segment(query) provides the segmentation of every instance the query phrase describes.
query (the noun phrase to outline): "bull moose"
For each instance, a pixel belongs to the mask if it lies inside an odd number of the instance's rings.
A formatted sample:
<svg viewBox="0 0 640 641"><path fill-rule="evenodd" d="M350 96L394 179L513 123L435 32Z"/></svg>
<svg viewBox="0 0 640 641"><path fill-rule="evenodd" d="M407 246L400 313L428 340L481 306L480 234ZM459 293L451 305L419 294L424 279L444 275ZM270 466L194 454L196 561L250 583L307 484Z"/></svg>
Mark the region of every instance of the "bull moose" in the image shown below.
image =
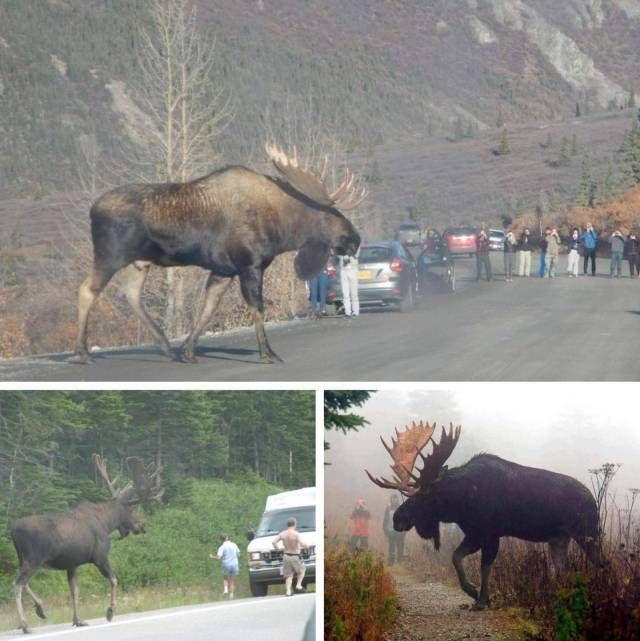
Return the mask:
<svg viewBox="0 0 640 641"><path fill-rule="evenodd" d="M279 176L262 175L241 166L230 166L188 183L134 184L117 188L102 195L93 205L90 213L94 260L92 272L80 287L78 305L78 332L74 362L90 363L87 345L87 323L91 307L115 273L123 269L123 290L131 307L159 344L162 351L171 358L176 357L162 329L148 314L142 303L141 296L150 266L199 266L209 272L202 309L180 350L182 361L195 362L196 343L234 277L239 277L242 295L253 316L261 360L268 362L280 360L268 343L264 327L263 274L277 255L298 249L294 263L297 275L304 280L312 277L325 266L331 250L338 255L356 255L360 242L360 235L341 212L357 207L367 195L366 189L355 188L354 174L346 170L344 180L331 192L324 182L325 170L318 176L298 161L297 154L288 155L275 145L266 145L266 150Z"/></svg>
<svg viewBox="0 0 640 641"><path fill-rule="evenodd" d="M536 542L548 542L554 566L559 571L564 567L571 538L575 540L593 563L600 563L597 505L590 491L574 478L542 469L520 465L490 454L480 454L473 457L464 465L451 469L444 465L458 442L461 428L451 425L448 433L443 426L439 444L432 439L436 424L414 423L403 431L398 430L390 448L381 437L383 445L393 459L394 480L375 478L365 470L370 479L379 487L399 490L407 499L394 513L393 524L396 531L407 531L414 527L421 538L433 539L436 550L440 547L439 522L456 523L464 533L464 538L453 554L453 562L462 590L475 600L474 609L483 609L489 606L489 571L498 553L500 537L508 536ZM480 593L466 578L462 564L463 558L481 549L481 582ZM434 450L426 457L422 452L430 440ZM418 455L423 461L422 469L414 469Z"/></svg>
<svg viewBox="0 0 640 641"><path fill-rule="evenodd" d="M92 462L109 489L112 499L101 503L82 502L72 511L60 513L48 513L20 518L11 527L11 536L19 561L19 570L15 585L15 596L21 630L25 633L29 632L22 602L22 593L24 588L34 601L36 614L42 619L46 618L42 601L29 586L29 581L40 567L66 571L73 604L73 626L87 625L78 617L78 593L76 570L79 565L92 563L111 584L111 601L106 613L107 620L112 621L116 605L116 592L117 580L109 563L110 533L118 529L121 539L131 533L135 535L146 532L143 517L133 508L137 503L159 500L164 492L156 486L160 469L152 464L146 467L141 459L134 457L127 458L127 465L132 482L120 489L116 488L117 478L110 481L107 470L107 461L95 453Z"/></svg>

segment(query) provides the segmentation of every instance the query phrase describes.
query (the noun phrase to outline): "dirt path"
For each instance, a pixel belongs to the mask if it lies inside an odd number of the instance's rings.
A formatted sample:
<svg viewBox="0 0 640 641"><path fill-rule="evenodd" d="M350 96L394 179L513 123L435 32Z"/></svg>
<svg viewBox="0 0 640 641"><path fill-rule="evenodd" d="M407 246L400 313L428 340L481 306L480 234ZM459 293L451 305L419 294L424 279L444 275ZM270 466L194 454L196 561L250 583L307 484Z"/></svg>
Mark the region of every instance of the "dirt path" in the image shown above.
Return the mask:
<svg viewBox="0 0 640 641"><path fill-rule="evenodd" d="M476 612L470 610L471 600L457 588L440 583L420 582L404 568L394 567L392 569L400 604L400 616L393 632L388 636L387 641L458 641L467 640L490 641L517 641L522 638L519 632L521 621L515 612L506 610Z"/></svg>

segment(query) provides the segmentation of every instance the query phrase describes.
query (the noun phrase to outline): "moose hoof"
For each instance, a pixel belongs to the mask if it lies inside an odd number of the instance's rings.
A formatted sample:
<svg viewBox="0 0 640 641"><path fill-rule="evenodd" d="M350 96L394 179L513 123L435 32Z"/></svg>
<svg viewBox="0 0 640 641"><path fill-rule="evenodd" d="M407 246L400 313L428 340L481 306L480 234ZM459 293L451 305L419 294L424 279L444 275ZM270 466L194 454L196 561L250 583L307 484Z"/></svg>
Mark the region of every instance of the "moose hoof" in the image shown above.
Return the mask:
<svg viewBox="0 0 640 641"><path fill-rule="evenodd" d="M87 622L82 620L77 619L73 621L73 626L76 627L81 627L88 626L88 624Z"/></svg>
<svg viewBox="0 0 640 641"><path fill-rule="evenodd" d="M489 605L488 603L481 602L477 601L470 607L471 611L480 611L488 609Z"/></svg>
<svg viewBox="0 0 640 641"><path fill-rule="evenodd" d="M40 619L46 619L46 616L42 607L39 603L34 606L35 611L37 615Z"/></svg>
<svg viewBox="0 0 640 641"><path fill-rule="evenodd" d="M24 625L20 627L22 628L21 629L24 634L30 634L31 632L31 630L27 627L29 626Z"/></svg>
<svg viewBox="0 0 640 641"><path fill-rule="evenodd" d="M86 365L94 363L94 360L90 357L89 353L83 352L78 352L73 356L69 358L68 362L74 364L79 364Z"/></svg>
<svg viewBox="0 0 640 641"><path fill-rule="evenodd" d="M284 362L275 352L271 351L260 356L261 361L269 364L273 364L276 362L282 363Z"/></svg>
<svg viewBox="0 0 640 641"><path fill-rule="evenodd" d="M106 617L107 621L111 622L113 618L114 614L113 608L111 607L109 607L106 613Z"/></svg>
<svg viewBox="0 0 640 641"><path fill-rule="evenodd" d="M192 349L183 349L181 353L181 360L183 363L194 364L198 362L198 361Z"/></svg>

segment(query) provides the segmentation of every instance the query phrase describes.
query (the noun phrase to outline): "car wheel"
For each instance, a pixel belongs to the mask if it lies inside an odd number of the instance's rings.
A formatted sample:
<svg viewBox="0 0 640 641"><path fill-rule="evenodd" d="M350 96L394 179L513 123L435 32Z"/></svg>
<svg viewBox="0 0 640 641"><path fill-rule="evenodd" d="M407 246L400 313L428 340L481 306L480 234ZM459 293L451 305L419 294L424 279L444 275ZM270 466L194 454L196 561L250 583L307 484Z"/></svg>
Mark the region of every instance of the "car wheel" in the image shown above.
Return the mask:
<svg viewBox="0 0 640 641"><path fill-rule="evenodd" d="M250 580L250 592L253 597L263 597L267 595L268 591L268 583L258 583Z"/></svg>

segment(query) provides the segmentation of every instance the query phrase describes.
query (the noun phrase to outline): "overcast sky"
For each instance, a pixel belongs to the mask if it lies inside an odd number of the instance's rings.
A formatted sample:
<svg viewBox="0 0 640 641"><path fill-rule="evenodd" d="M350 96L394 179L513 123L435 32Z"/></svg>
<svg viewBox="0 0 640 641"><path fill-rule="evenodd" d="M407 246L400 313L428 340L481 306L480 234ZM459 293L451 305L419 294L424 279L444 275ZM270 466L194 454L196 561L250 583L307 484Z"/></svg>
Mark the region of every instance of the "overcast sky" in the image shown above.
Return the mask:
<svg viewBox="0 0 640 641"><path fill-rule="evenodd" d="M474 454L488 452L521 464L545 468L573 476L591 488L589 469L600 467L604 462L619 463L621 467L612 485L619 503L629 487L640 487L640 388L636 385L574 384L476 384L456 386L450 390L410 391L377 391L363 408L353 410L369 419L370 424L356 434L326 433L331 448L326 454L326 461L332 464L325 468L325 509L328 515L336 510L342 513L359 495L376 504L388 500L388 492L373 485L364 474L365 467L376 476L389 476L391 459L380 443L380 434L389 443L396 426L401 428L413 420L437 421L439 426L451 422L462 425L461 437L448 463L450 467L462 464Z"/></svg>

